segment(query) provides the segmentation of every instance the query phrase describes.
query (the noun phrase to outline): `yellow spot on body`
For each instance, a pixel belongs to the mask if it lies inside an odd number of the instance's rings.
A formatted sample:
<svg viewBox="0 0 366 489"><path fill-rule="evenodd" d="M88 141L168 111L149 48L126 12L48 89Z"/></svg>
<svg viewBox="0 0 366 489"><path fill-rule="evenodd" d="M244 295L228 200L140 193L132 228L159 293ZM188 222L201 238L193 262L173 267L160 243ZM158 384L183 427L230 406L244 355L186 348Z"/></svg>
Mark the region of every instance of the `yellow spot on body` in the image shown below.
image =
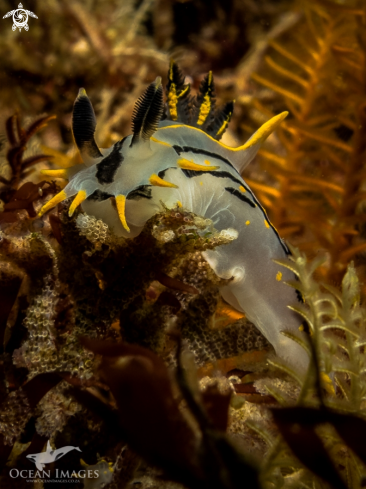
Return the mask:
<svg viewBox="0 0 366 489"><path fill-rule="evenodd" d="M182 208L183 207L181 201L177 201L177 203L178 207Z"/></svg>
<svg viewBox="0 0 366 489"><path fill-rule="evenodd" d="M298 327L299 331L304 331L304 326L302 325L300 325L299 329Z"/></svg>
<svg viewBox="0 0 366 489"><path fill-rule="evenodd" d="M248 219L246 222L246 225L249 225L250 223L250 221Z"/></svg>
<svg viewBox="0 0 366 489"><path fill-rule="evenodd" d="M126 197L123 195L119 195L115 197L118 215L122 225L127 232L130 232L130 228L128 227L125 215L125 209Z"/></svg>
<svg viewBox="0 0 366 489"><path fill-rule="evenodd" d="M65 191L62 191L57 194L49 201L42 207L38 214L38 217L40 217L46 213L48 211L53 208L59 203L66 199L67 195Z"/></svg>
<svg viewBox="0 0 366 489"><path fill-rule="evenodd" d="M40 173L42 175L48 176L54 178L59 178L68 179L68 173L66 169L63 169L59 170L41 170Z"/></svg>
<svg viewBox="0 0 366 489"><path fill-rule="evenodd" d="M211 164L210 161L206 160L204 160L204 162L206 165L210 165Z"/></svg>
<svg viewBox="0 0 366 489"><path fill-rule="evenodd" d="M239 190L244 193L245 191L246 193L246 189L242 186L241 187L240 185Z"/></svg>
<svg viewBox="0 0 366 489"><path fill-rule="evenodd" d="M203 182L201 181L199 183L201 187L203 184Z"/></svg>
<svg viewBox="0 0 366 489"><path fill-rule="evenodd" d="M270 228L270 226L267 220L265 219L264 221L266 228Z"/></svg>
<svg viewBox="0 0 366 489"><path fill-rule="evenodd" d="M79 206L87 197L86 191L84 190L80 190L77 194L75 198L70 206L68 214L70 218L72 216L77 206Z"/></svg>
<svg viewBox="0 0 366 489"><path fill-rule="evenodd" d="M276 275L276 279L277 281L281 281L282 277L282 274L279 270Z"/></svg>
<svg viewBox="0 0 366 489"><path fill-rule="evenodd" d="M174 188L178 188L178 186L172 183L166 181L161 178L156 174L152 174L149 179L150 184L154 186L165 187Z"/></svg>
<svg viewBox="0 0 366 489"><path fill-rule="evenodd" d="M82 96L87 96L86 90L84 88L80 88L78 94L78 98Z"/></svg>
<svg viewBox="0 0 366 489"><path fill-rule="evenodd" d="M197 164L192 161L182 158L177 161L177 164L180 168L188 170L197 171L211 171L219 169L221 167L215 166L211 166L209 167L202 165Z"/></svg>

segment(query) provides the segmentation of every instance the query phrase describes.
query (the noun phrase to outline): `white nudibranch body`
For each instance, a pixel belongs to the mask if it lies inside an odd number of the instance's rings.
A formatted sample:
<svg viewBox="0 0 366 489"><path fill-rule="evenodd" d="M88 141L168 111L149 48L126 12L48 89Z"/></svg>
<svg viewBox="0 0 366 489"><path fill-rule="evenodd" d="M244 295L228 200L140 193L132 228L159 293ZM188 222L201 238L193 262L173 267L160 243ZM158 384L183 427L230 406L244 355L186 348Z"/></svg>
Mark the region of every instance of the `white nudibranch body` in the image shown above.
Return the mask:
<svg viewBox="0 0 366 489"><path fill-rule="evenodd" d="M215 228L220 231L231 228L237 232L237 237L229 244L205 252L204 256L219 277L233 280L221 290L222 297L236 309L244 313L261 331L271 343L278 355L301 370L308 366L308 355L296 342L281 334L282 329L300 337L301 318L287 307L298 302L298 293L283 282L295 280L294 274L289 270L276 264L273 260L287 259L290 252L270 222L265 211L239 173L252 159L265 139L288 114L283 112L265 124L240 148L230 148L219 141L231 118L234 103L229 103L220 111L215 111L214 85L211 71L203 81L196 99L189 96L190 89L176 65L171 63L168 76L167 93L167 108L164 121L163 91L160 78L151 84L136 103L132 119L133 134L123 139L107 150L99 150L94 139L96 122L93 109L85 91L81 89L75 102L73 116L73 135L85 163L68 171L69 184L40 210L41 215L64 199L75 196L69 210L70 216L80 203L84 212L104 221L116 235L132 238L139 234L147 220L162 209L161 202L172 209L179 202L186 210L212 220ZM56 171L43 171L50 176Z"/></svg>

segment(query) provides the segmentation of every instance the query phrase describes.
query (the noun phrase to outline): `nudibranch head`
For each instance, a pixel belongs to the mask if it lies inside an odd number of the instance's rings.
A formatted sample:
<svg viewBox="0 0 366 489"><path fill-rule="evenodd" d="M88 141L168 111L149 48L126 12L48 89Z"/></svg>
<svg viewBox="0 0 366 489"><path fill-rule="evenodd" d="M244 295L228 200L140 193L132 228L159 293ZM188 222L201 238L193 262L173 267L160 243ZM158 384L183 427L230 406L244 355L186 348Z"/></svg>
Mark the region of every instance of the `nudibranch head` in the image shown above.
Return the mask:
<svg viewBox="0 0 366 489"><path fill-rule="evenodd" d="M74 105L72 121L73 136L84 163L62 171L56 170L42 171L45 175L68 178L69 182L62 191L45 204L39 212L40 216L67 198L74 197L69 209L70 217L79 205L88 213L104 220L118 236L134 237L139 233L147 219L161 210L161 202L173 204L180 201L185 179L201 175L215 175L230 180L230 187L225 188L233 194L238 192L241 197L242 187L239 173L254 156L264 140L288 113L283 113L266 123L242 147L230 148L219 141L227 127L233 112L234 102L227 103L222 109L216 110L214 82L211 71L204 79L196 97L190 97L190 86L185 84L183 75L175 63L171 62L168 74L168 82L166 88L167 102L164 106L162 82L160 77L150 84L136 103L132 116L132 134L118 141L110 149L100 149L95 140L96 119L92 105L84 89L80 89Z"/></svg>

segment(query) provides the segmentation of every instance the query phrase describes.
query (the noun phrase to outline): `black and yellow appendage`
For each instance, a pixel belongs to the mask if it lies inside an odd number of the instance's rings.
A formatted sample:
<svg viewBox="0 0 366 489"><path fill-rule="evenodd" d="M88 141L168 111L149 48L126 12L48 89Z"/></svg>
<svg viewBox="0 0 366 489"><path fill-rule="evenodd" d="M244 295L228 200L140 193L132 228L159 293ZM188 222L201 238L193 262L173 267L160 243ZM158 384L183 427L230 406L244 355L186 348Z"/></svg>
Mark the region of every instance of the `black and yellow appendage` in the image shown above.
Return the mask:
<svg viewBox="0 0 366 489"><path fill-rule="evenodd" d="M178 102L183 99L189 94L190 90L190 84L185 85L183 76L176 64L173 60L171 60L168 74L167 95L167 99L169 112L171 120L177 121L179 117L178 108Z"/></svg>
<svg viewBox="0 0 366 489"><path fill-rule="evenodd" d="M212 108L212 102L214 89L213 80L213 74L210 70L202 86L201 90L204 90L203 96L203 100L199 108L199 112L197 122L197 126L201 126L205 123L208 116Z"/></svg>

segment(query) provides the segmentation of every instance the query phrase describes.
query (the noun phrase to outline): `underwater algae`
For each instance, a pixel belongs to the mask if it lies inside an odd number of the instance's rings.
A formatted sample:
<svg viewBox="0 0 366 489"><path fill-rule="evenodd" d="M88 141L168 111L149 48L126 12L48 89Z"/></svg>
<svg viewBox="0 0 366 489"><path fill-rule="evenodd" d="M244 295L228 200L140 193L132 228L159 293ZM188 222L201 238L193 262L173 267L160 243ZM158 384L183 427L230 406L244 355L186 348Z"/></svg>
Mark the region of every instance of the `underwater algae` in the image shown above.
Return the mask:
<svg viewBox="0 0 366 489"><path fill-rule="evenodd" d="M49 160L52 170L80 162L65 128L71 124L69 113L78 87L85 86L92 101L98 100L96 140L108 147L128 132L134 102L154 77L165 72L168 64L167 45L177 43L168 28L173 18L160 19L160 37L138 30L147 14L165 2L142 2L138 11L132 2L118 18L122 44L113 63L110 50L117 37L97 26L108 15L107 2L96 2L93 14L83 5L57 7L61 20L64 10L80 25L74 40L80 64L60 54L70 40L60 44L46 75L51 83L67 79L66 98L44 85L27 96L18 91L21 111L15 115L7 109L6 138L3 142L1 236L1 334L3 339L0 423L3 440L0 456L3 468L1 486L28 487L32 484L9 478L9 467L30 468L26 455L41 452L49 439L53 447L79 444L83 454L72 452L51 467L77 471L82 467L98 467L103 475L100 481L80 480L77 484L57 483L57 487L244 487L363 487L364 472L364 359L363 116L363 5L320 2L293 3L293 17L280 18L281 7L263 3L273 27L260 39L264 42L237 66L215 78L220 100L236 99L235 112L226 137L243 140L270 117L287 109L290 114L260 152L260 159L245 170L245 179L265 206L278 232L301 249L291 248L293 260L280 263L295 273L291 286L300 291L305 303L289 303L303 319L303 341L287 332L290 341L298 340L311 359L309 371L295 369L269 352L271 347L255 326L221 299L218 290L227 282L216 275L201 254L230 242L234 236L205 231L210 222L178 205L163 209L149 220L140 235L132 240L114 236L106 223L77 209L69 218L69 203L61 203L41 220L34 217L50 197L63 190L63 180L47 175ZM223 62L219 49L208 51L221 43L203 31L200 56L208 71ZM182 65L198 89L198 71L191 67L192 44ZM200 7L215 36L216 4L210 19L204 6ZM41 18L44 9L56 13L56 5L29 6ZM84 53L97 52L95 66ZM61 115L57 120L45 120L54 110ZM246 32L248 45L259 34ZM245 1L252 18L260 14ZM31 42L37 43L41 31L37 28ZM28 56L29 69L34 72L37 67ZM52 35L62 32L62 20ZM40 84L43 65L38 63Z"/></svg>

